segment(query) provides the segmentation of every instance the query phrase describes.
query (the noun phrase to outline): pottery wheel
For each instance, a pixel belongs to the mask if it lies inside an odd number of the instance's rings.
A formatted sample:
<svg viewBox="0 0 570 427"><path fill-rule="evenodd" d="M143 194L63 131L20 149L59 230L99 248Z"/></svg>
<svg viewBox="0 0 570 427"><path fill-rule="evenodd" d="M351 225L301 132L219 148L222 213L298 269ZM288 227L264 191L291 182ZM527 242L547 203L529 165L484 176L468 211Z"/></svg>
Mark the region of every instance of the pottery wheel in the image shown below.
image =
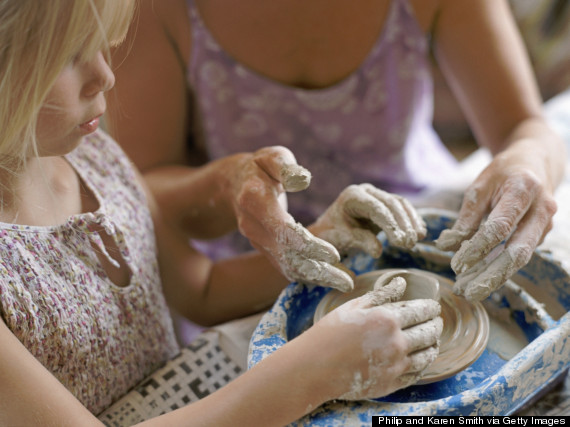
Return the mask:
<svg viewBox="0 0 570 427"><path fill-rule="evenodd" d="M439 355L436 359L427 369L417 384L426 384L442 380L452 376L474 363L486 348L489 336L489 316L480 302L471 302L452 293L453 281L442 276L426 271L421 273L438 279L440 286L440 301L444 325L441 337ZM356 277L354 291L347 293L343 293L337 290L332 290L322 298L315 311L314 318L315 322L338 306L371 290L378 276L393 269L384 269L370 272Z"/></svg>

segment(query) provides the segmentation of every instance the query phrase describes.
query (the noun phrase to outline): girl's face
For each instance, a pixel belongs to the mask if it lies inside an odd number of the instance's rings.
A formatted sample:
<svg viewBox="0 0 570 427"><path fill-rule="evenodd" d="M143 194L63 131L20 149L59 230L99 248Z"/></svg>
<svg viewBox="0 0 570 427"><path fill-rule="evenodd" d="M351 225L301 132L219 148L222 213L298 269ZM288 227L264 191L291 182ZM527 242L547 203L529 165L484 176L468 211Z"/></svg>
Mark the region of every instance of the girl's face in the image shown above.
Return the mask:
<svg viewBox="0 0 570 427"><path fill-rule="evenodd" d="M37 133L38 149L40 156L60 156L68 153L76 147L84 136L95 131L99 124L99 119L105 111L106 105L104 93L112 88L115 81L114 76L103 55L100 51L95 57L86 62L74 60L69 63L58 77L39 113L37 127Z"/></svg>

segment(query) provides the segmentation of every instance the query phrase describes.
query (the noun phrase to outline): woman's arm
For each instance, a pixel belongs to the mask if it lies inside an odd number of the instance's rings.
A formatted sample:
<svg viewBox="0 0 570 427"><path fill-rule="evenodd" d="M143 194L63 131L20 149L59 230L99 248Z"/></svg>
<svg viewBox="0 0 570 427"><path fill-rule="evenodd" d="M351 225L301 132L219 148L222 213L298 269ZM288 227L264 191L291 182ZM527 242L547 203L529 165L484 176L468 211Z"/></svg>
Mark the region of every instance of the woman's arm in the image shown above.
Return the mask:
<svg viewBox="0 0 570 427"><path fill-rule="evenodd" d="M556 207L553 197L554 190L562 179L565 165L564 144L543 119L541 100L523 44L505 0L468 0L460 2L442 0L434 31L435 54L444 74L464 110L478 142L494 154L494 160L466 191L457 222L451 230L443 232L437 244L442 250L459 249L452 261L453 268L459 275L455 290L471 299L483 299L528 262L533 251L551 228ZM487 255L506 239L505 249L495 260L485 259Z"/></svg>
<svg viewBox="0 0 570 427"><path fill-rule="evenodd" d="M188 17L184 0L140 0L132 23L125 41L113 51L112 64L116 79L115 86L107 96L109 106L106 121L110 133L119 143L143 173L157 166L176 164L186 164L188 159L187 144L191 112L188 100L188 90L186 82L186 61L191 45Z"/></svg>

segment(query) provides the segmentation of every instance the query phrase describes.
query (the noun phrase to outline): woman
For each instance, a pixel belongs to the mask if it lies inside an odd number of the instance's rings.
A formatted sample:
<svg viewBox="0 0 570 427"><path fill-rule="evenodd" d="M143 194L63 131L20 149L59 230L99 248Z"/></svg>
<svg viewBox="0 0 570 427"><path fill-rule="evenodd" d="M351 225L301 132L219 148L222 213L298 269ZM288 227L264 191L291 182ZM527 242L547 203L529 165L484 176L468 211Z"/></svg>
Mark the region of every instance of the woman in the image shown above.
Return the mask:
<svg viewBox="0 0 570 427"><path fill-rule="evenodd" d="M451 0L422 0L364 1L357 7L341 0L266 2L251 0L229 3L216 0L172 0L160 2L141 0L138 21L131 27L130 42L117 52L117 100L110 105L114 120L110 130L144 172L159 198L164 184L174 185L168 165L188 165L197 145L203 147L210 158L277 143L290 148L301 163L314 174L312 188L288 197L291 214L305 224L348 183L366 182L410 197L423 189L454 179L455 167L452 157L445 151L431 127L431 81L428 64L430 47L463 109L479 144L490 149L494 160L467 189L457 223L437 241L443 250L458 250L451 264L458 274L457 292L473 299L482 299L528 262L533 251L549 230L556 207L552 194L564 174L564 146L542 118L541 102L526 54L505 0L472 0L459 3ZM498 258L486 257L505 240L506 244Z"/></svg>

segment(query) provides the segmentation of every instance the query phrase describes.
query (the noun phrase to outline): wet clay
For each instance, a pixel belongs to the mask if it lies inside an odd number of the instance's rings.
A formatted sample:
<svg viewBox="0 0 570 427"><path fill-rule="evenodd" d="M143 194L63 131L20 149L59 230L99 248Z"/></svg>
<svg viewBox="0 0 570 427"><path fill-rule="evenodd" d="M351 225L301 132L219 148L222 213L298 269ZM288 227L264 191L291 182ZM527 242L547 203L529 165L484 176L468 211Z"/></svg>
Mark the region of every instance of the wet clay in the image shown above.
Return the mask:
<svg viewBox="0 0 570 427"><path fill-rule="evenodd" d="M489 336L490 324L488 315L481 303L468 302L465 298L455 295L452 290L453 282L446 278L426 271L411 269L407 269L403 271L416 273L418 280L417 284L421 285L420 277L424 277L427 283L435 279L439 284L439 300L441 307L441 317L443 322L438 356L427 368L422 374L417 384L425 384L441 380L449 377L464 369L474 362L485 350ZM315 321L341 304L365 293L372 288L379 276L386 274L383 280L402 274L402 269L388 269L370 272L356 277L355 284L355 290L348 294L344 294L332 291L321 300L315 312ZM415 332L416 338L421 344L421 339L417 338L422 332ZM429 331L423 332L424 337L432 335ZM414 316L419 316L416 308ZM434 325L427 328L438 327ZM387 305L398 304L402 303L393 303ZM413 318L409 321L418 320Z"/></svg>
<svg viewBox="0 0 570 427"><path fill-rule="evenodd" d="M312 178L311 174L308 170L301 166L296 164L290 164L282 167L280 171L281 182L286 192L296 192L301 191L307 188L310 184Z"/></svg>
<svg viewBox="0 0 570 427"><path fill-rule="evenodd" d="M275 257L283 274L291 281L299 281L310 284L324 284L344 292L349 291L353 288L353 277L344 270L336 267L340 260L338 252L331 244L312 235L308 230L298 223L290 223L279 229L276 240Z"/></svg>
<svg viewBox="0 0 570 427"><path fill-rule="evenodd" d="M362 342L361 352L368 360L366 380L361 372L355 372L350 391L341 396L341 399L359 399L366 395L370 389L378 385L378 381L385 381L386 369L397 370L399 366L406 371L395 380L398 388L404 387L416 382L426 368L437 358L439 351L439 340L443 327L443 321L439 316L441 308L435 299L422 299L400 300L404 296L407 286L405 277L411 277L420 275L404 270L396 270L372 279L372 288L357 301L352 302L359 304L336 312L338 320L343 323L363 324L371 310L383 310L385 318L394 319L399 326L407 344L406 351L408 358L403 358L389 367L373 354L380 350L389 353L390 349L386 348L383 328L367 331ZM411 288L418 284L415 280L410 279ZM383 384L388 391L395 385ZM435 296L437 297L438 284L435 280ZM433 284L432 277L429 282Z"/></svg>
<svg viewBox="0 0 570 427"><path fill-rule="evenodd" d="M480 303L472 303L459 296L455 295L452 290L453 282L442 277L440 281L440 301L442 308L441 316L443 319L444 325L441 337L440 352L439 356L426 371L419 384L426 384L447 378L468 367L481 355L486 348L490 332L490 321L486 311Z"/></svg>

